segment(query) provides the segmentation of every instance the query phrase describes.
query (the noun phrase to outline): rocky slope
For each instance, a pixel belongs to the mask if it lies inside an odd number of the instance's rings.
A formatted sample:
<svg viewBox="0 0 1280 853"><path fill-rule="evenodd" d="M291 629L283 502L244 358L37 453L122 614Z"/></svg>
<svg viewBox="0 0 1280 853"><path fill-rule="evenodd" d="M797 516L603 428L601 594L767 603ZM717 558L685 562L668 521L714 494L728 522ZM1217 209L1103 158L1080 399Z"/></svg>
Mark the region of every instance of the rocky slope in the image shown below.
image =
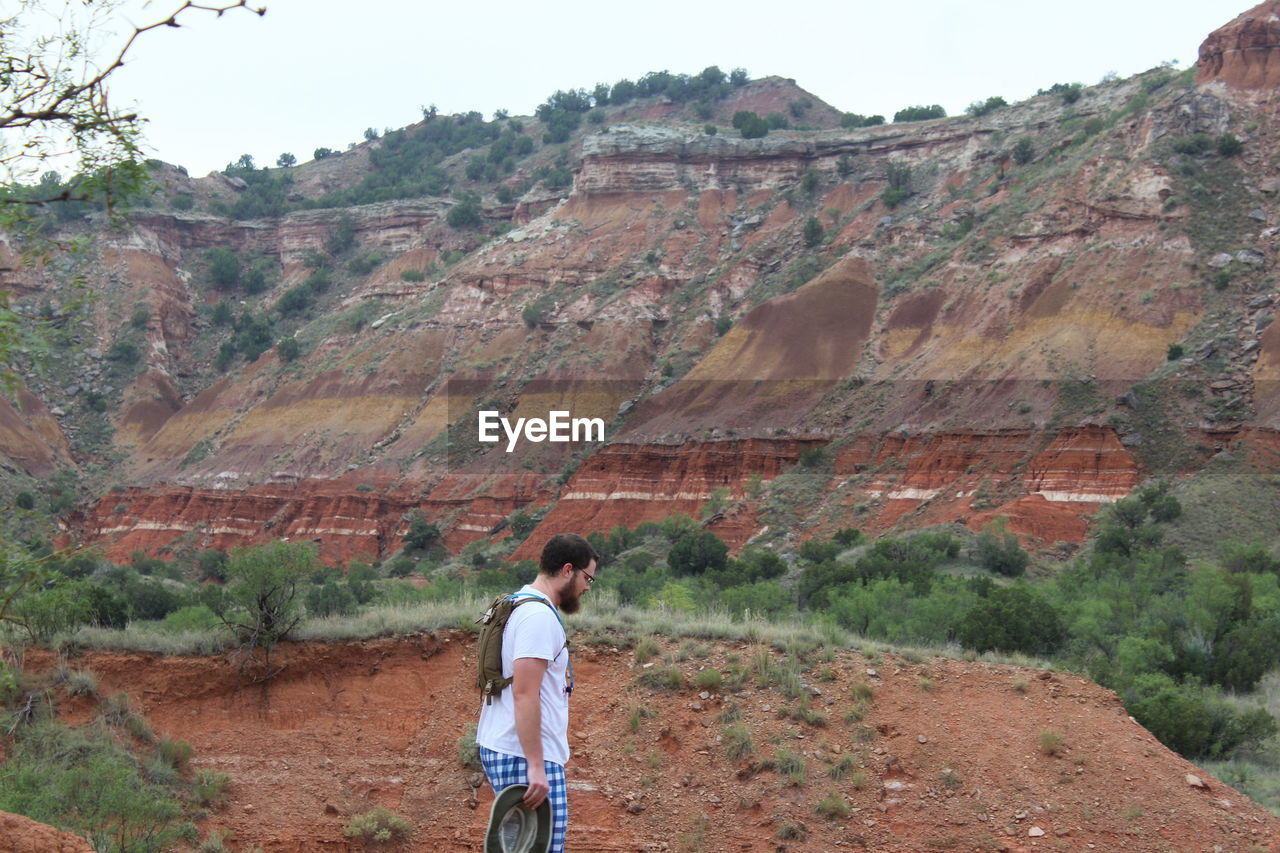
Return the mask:
<svg viewBox="0 0 1280 853"><path fill-rule="evenodd" d="M580 647L571 731L569 848L598 851L733 850L777 851L884 850L1280 850L1280 820L1165 748L1127 716L1117 696L1075 676L1001 665L840 652L825 662L811 656L801 676L806 700L787 699L780 685L704 690L691 686L700 669L755 668L779 654L752 644L709 645L680 665L682 686L673 690L646 686L633 654L605 643ZM230 796L205 822L204 829L232 829L236 844L275 853L359 849L341 833L351 816L381 805L409 818L416 830L407 851L480 850L492 794L459 760L458 742L476 713L471 642L464 634L444 634L346 644L284 645L272 655L279 676L253 684L229 660L89 652L74 663L98 674L103 695L125 690L161 735L188 740L195 748L194 765L231 775ZM734 727L751 735L743 755L728 757ZM87 716L94 703L82 696L65 713L73 721ZM30 665L52 666L53 656L31 653ZM789 776L780 759L798 763Z"/></svg>
<svg viewBox="0 0 1280 853"><path fill-rule="evenodd" d="M604 527L698 510L721 489L731 502L709 525L736 546L754 537L803 537L848 525L876 531L954 520L976 528L1001 515L1033 547L1082 541L1090 514L1146 477L1186 475L1223 448L1269 463L1280 418L1280 334L1272 324L1280 175L1268 155L1280 136L1266 91L1272 4L1264 4L1210 36L1193 77L1163 69L1085 89L1076 101L1052 92L984 115L841 131L826 105L813 105L813 131L776 131L757 141L714 135L654 104L616 110L575 149L573 187L564 195L537 190L507 206L486 198L481 232L447 226L448 199L400 201L242 222L158 207L134 216L125 231L101 231L88 280L102 293L55 367L31 378L15 419L0 409L0 441L14 469L36 478L69 464L104 469L112 490L68 520L68 538L102 545L112 558L300 536L318 541L326 559L381 558L396 550L413 507L444 527L450 549L502 531L512 511L548 507L545 527ZM210 322L213 304L227 299L243 317L264 316L326 256L335 282L301 313L281 313L271 333L301 342L296 360L269 349L254 361L216 370L212 354L233 332ZM479 409L518 419L561 409L606 423L607 442L485 444L476 440ZM267 265L267 293L245 296L210 287L205 249L228 246ZM771 483L813 447L826 482L791 505L785 526L770 514ZM318 193L369 172L368 147L298 168L297 191ZM752 82L716 108L713 124L740 107L773 108L804 93L785 80ZM24 281L32 306L63 303L68 293L49 269ZM169 174L192 193L231 198L245 189L218 176L193 181ZM1212 143L1231 133L1244 148L1219 155ZM119 354L122 340L141 354L133 368ZM331 248L344 228L355 248Z"/></svg>

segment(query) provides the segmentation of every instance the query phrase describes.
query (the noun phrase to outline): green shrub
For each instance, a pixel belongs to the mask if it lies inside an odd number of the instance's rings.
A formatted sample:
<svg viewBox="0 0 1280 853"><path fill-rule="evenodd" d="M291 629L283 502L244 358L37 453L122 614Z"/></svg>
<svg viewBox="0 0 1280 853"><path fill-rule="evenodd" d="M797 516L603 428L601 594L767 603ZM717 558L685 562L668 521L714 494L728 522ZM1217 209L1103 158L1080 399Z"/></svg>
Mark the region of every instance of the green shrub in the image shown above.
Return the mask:
<svg viewBox="0 0 1280 853"><path fill-rule="evenodd" d="M1046 729L1041 731L1038 736L1038 743L1040 752L1047 756L1054 756L1058 755L1063 751L1064 747L1062 736L1055 731Z"/></svg>
<svg viewBox="0 0 1280 853"><path fill-rule="evenodd" d="M979 564L986 570L1008 577L1017 577L1025 574L1029 559L1027 552L1021 548L1015 535L1006 531L1002 524L990 526L979 534L975 542L975 555Z"/></svg>
<svg viewBox="0 0 1280 853"><path fill-rule="evenodd" d="M125 366L131 366L137 363L141 357L141 351L133 341L125 339L117 339L109 349L106 355L106 359Z"/></svg>
<svg viewBox="0 0 1280 853"><path fill-rule="evenodd" d="M752 734L746 726L741 724L734 724L723 727L722 733L728 759L733 762L741 761L751 756L755 750Z"/></svg>
<svg viewBox="0 0 1280 853"><path fill-rule="evenodd" d="M808 248L812 248L816 247L822 243L824 235L824 229L817 217L812 216L808 218L803 229L803 237L804 245Z"/></svg>
<svg viewBox="0 0 1280 853"><path fill-rule="evenodd" d="M546 321L548 317L555 307L555 297L548 293L543 293L522 310L522 319L526 326L531 329Z"/></svg>
<svg viewBox="0 0 1280 853"><path fill-rule="evenodd" d="M853 756L845 755L838 761L829 768L828 773L829 777L837 781L843 781L851 777L857 769L857 761Z"/></svg>
<svg viewBox="0 0 1280 853"><path fill-rule="evenodd" d="M344 837L361 839L367 842L381 843L407 840L412 835L412 826L405 818L383 807L378 807L369 812L354 815L343 830Z"/></svg>
<svg viewBox="0 0 1280 853"><path fill-rule="evenodd" d="M301 619L302 611L297 595L297 585L305 577L315 572L319 565L314 546L309 543L277 541L266 545L239 549L231 555L226 572L228 580L227 597L230 608L222 617L243 645L269 647L288 637Z"/></svg>
<svg viewBox="0 0 1280 853"><path fill-rule="evenodd" d="M1177 342L1168 344L1167 353L1167 361L1175 361L1183 358L1185 353L1183 345Z"/></svg>
<svg viewBox="0 0 1280 853"><path fill-rule="evenodd" d="M832 791L816 805L815 810L820 816L834 820L847 818L851 812L851 807L838 792Z"/></svg>
<svg viewBox="0 0 1280 853"><path fill-rule="evenodd" d="M139 772L138 761L107 736L46 721L23 729L9 748L7 760L0 767L0 810L21 814L84 836L101 853L167 849L176 842L183 807L169 791L148 781Z"/></svg>
<svg viewBox="0 0 1280 853"><path fill-rule="evenodd" d="M881 196L882 202L891 209L895 207L912 194L912 171L909 164L891 161L886 164L886 175L887 185Z"/></svg>
<svg viewBox="0 0 1280 853"><path fill-rule="evenodd" d="M638 683L644 686L660 689L671 690L679 690L683 685L683 675L678 667L671 665L665 666L656 666L644 672L638 679Z"/></svg>
<svg viewBox="0 0 1280 853"><path fill-rule="evenodd" d="M975 117L979 117L984 116L1000 108L1006 107L1008 105L1004 98L1000 96L992 96L983 101L972 102L966 109L967 113Z"/></svg>
<svg viewBox="0 0 1280 853"><path fill-rule="evenodd" d="M1172 147L1175 152L1195 156L1207 153L1215 148L1215 139L1208 134L1198 133L1178 138L1173 141Z"/></svg>
<svg viewBox="0 0 1280 853"><path fill-rule="evenodd" d="M629 719L629 728L632 733L636 733L640 730L643 720L655 717L657 713L642 705L636 705L632 709Z"/></svg>
<svg viewBox="0 0 1280 853"><path fill-rule="evenodd" d="M896 112L893 119L895 123L920 121L938 118L946 117L947 113L942 106L935 104L928 106L912 106L904 108Z"/></svg>
<svg viewBox="0 0 1280 853"><path fill-rule="evenodd" d="M876 115L866 116L861 114L851 113L844 113L841 117L841 126L845 128L857 128L881 125L885 122L884 116L880 115Z"/></svg>
<svg viewBox="0 0 1280 853"><path fill-rule="evenodd" d="M363 276L373 271L376 267L382 263L383 259L381 255L375 252L369 252L352 257L347 263L347 267L348 271L355 275Z"/></svg>
<svg viewBox="0 0 1280 853"><path fill-rule="evenodd" d="M35 496L29 491L24 490L18 492L15 498L15 504L19 509L29 511L34 509L35 505Z"/></svg>
<svg viewBox="0 0 1280 853"><path fill-rule="evenodd" d="M440 537L440 531L437 525L427 522L419 511L415 510L410 512L408 528L402 539L406 548L417 551L425 550L436 544Z"/></svg>
<svg viewBox="0 0 1280 853"><path fill-rule="evenodd" d="M214 287L221 290L233 289L239 285L242 272L242 262L239 256L232 250L221 247L206 249L204 254L209 280Z"/></svg>
<svg viewBox="0 0 1280 853"><path fill-rule="evenodd" d="M1163 743L1189 759L1227 757L1240 747L1260 743L1277 732L1276 720L1263 708L1239 710L1213 688L1179 685L1163 673L1151 673L1136 678L1133 687L1126 692L1126 704L1131 714Z"/></svg>
<svg viewBox="0 0 1280 853"><path fill-rule="evenodd" d="M325 251L331 256L336 257L345 253L355 247L357 241L356 236L356 225L354 220L349 214L343 213L333 227L328 230L324 245Z"/></svg>
<svg viewBox="0 0 1280 853"><path fill-rule="evenodd" d="M471 193L462 196L454 206L450 208L446 216L446 221L449 226L456 229L472 229L480 226L483 222L482 211L478 195Z"/></svg>
<svg viewBox="0 0 1280 853"><path fill-rule="evenodd" d="M778 772L787 777L788 783L795 786L803 785L807 778L806 762L802 754L784 749L779 749L776 755L775 765Z"/></svg>
<svg viewBox="0 0 1280 853"><path fill-rule="evenodd" d="M1063 627L1056 609L1039 595L1023 587L1010 587L993 589L986 598L973 605L961 620L957 632L957 639L966 648L981 652L992 650L1033 654L1047 654L1058 648L1063 638Z"/></svg>
<svg viewBox="0 0 1280 853"><path fill-rule="evenodd" d="M417 564L412 558L405 556L400 556L391 562L388 568L388 572L391 577L402 578L414 573L417 569Z"/></svg>
<svg viewBox="0 0 1280 853"><path fill-rule="evenodd" d="M304 282L287 289L276 302L274 309L281 314L286 315L301 313L312 305L315 292Z"/></svg>
<svg viewBox="0 0 1280 853"><path fill-rule="evenodd" d="M1068 84L1060 83L1056 83L1046 90L1038 90L1037 95L1052 94L1060 95L1063 104L1068 105L1075 103L1079 98L1082 92L1083 86L1079 83L1072 83Z"/></svg>
<svg viewBox="0 0 1280 853"><path fill-rule="evenodd" d="M483 769L480 759L479 747L476 741L476 724L469 724L467 731L457 740L457 752L459 763L466 768L479 771Z"/></svg>
<svg viewBox="0 0 1280 853"><path fill-rule="evenodd" d="M761 138L767 135L770 129L770 123L752 111L740 110L735 113L732 120L733 127L739 130L743 139Z"/></svg>
<svg viewBox="0 0 1280 853"><path fill-rule="evenodd" d="M1023 136L1015 144L1012 150L1012 155L1015 162L1019 165L1025 165L1029 163L1034 159L1035 153L1034 144L1030 138Z"/></svg>
<svg viewBox="0 0 1280 853"><path fill-rule="evenodd" d="M668 564L676 576L700 575L708 571L723 571L727 566L728 547L721 539L708 529L682 535L673 545L668 555Z"/></svg>
<svg viewBox="0 0 1280 853"><path fill-rule="evenodd" d="M206 768L200 768L196 770L192 794L193 798L197 804L206 808L219 803L226 797L231 778L226 774Z"/></svg>
<svg viewBox="0 0 1280 853"><path fill-rule="evenodd" d="M409 269L401 272L400 278L406 282L416 283L425 281L426 277L426 271L419 269Z"/></svg>
<svg viewBox="0 0 1280 853"><path fill-rule="evenodd" d="M786 840L803 841L807 839L807 829L803 823L789 820L781 823L777 832L777 837L782 840Z"/></svg>
<svg viewBox="0 0 1280 853"><path fill-rule="evenodd" d="M285 363L290 363L297 359L301 352L301 346L296 337L290 336L280 340L277 345L277 354L280 360Z"/></svg>
<svg viewBox="0 0 1280 853"><path fill-rule="evenodd" d="M1218 154L1223 157L1233 157L1241 153L1243 149L1243 143L1238 138L1231 134L1225 134L1217 138L1215 145Z"/></svg>
<svg viewBox="0 0 1280 853"><path fill-rule="evenodd" d="M720 691L722 687L722 674L719 669L709 668L699 671L695 677L695 686L701 689L716 692Z"/></svg>
<svg viewBox="0 0 1280 853"><path fill-rule="evenodd" d="M68 694L72 696L88 695L93 696L97 694L99 684L96 676L92 672L81 670L76 670L67 672L66 681L66 689Z"/></svg>

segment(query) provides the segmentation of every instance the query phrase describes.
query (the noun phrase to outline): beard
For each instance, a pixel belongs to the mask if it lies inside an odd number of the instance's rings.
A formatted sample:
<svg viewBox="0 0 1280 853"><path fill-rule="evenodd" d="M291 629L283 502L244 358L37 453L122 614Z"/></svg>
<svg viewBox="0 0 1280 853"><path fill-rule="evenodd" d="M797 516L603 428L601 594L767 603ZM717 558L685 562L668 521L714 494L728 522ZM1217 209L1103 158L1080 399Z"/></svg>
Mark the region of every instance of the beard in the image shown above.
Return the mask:
<svg viewBox="0 0 1280 853"><path fill-rule="evenodd" d="M573 589L572 582L561 591L559 599L559 609L567 615L571 615L579 611L581 600L580 594Z"/></svg>

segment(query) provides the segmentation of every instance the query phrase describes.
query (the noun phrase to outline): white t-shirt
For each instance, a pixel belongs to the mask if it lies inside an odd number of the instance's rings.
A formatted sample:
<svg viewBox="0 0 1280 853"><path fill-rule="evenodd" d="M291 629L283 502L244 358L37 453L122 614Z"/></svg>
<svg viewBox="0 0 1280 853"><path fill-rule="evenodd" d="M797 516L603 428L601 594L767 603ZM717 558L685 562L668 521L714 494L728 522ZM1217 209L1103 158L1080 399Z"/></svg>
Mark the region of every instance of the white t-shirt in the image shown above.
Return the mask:
<svg viewBox="0 0 1280 853"><path fill-rule="evenodd" d="M565 633L555 612L546 604L530 600L513 610L503 634L502 651L503 676L509 678L513 675L513 662L520 658L538 658L549 662L540 688L541 728L544 760L563 765L569 761L569 748L567 735L569 695L564 691L567 684L568 652ZM514 684L505 689L489 704L483 701L476 736L477 745L505 754L526 757L517 734L515 724L514 689ZM550 603L545 595L526 584L518 593L531 593Z"/></svg>

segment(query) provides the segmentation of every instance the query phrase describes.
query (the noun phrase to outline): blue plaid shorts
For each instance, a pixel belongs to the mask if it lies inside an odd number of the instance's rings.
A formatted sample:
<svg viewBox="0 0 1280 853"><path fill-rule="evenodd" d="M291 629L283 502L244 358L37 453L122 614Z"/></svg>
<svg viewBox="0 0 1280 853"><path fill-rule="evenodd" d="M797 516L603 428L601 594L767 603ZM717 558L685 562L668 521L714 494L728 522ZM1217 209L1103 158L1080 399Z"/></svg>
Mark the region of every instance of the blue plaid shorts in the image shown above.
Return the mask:
<svg viewBox="0 0 1280 853"><path fill-rule="evenodd" d="M544 761L550 788L548 798L552 809L553 825L550 853L563 853L568 820L568 803L566 778L563 766L549 761ZM527 761L522 757L505 754L480 746L480 758L487 777L496 794L512 784L527 784Z"/></svg>

